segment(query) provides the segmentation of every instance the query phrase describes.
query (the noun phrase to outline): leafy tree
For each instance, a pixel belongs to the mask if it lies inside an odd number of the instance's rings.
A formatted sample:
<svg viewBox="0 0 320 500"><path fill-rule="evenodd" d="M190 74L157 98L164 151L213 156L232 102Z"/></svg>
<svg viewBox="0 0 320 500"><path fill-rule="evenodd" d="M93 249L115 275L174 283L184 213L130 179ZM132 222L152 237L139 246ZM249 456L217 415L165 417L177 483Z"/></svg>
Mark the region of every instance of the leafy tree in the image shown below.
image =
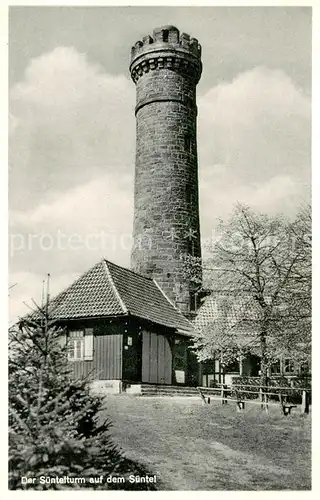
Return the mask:
<svg viewBox="0 0 320 500"><path fill-rule="evenodd" d="M19 327L11 328L9 350L9 489L65 489L69 488L114 489L154 489L152 484L109 483L91 483L90 478L103 476L126 477L130 474L145 475L146 469L125 458L121 452L112 441L110 434L111 420L101 418L105 410L104 399L89 392L88 379L72 380L66 354L67 346L61 344L63 330L49 320L45 311L39 309L37 316L21 322ZM40 476L53 477L69 477L69 484L40 484L39 480ZM37 477L35 484L22 484L21 477ZM72 478L85 478L85 484L72 483Z"/></svg>
<svg viewBox="0 0 320 500"><path fill-rule="evenodd" d="M282 309L282 314L279 319L284 343L293 358L302 362L311 362L311 328L312 306L312 246L311 235L312 229L311 210L311 206L306 206L299 212L297 217L290 225L290 237L295 257L295 261L283 290L282 298L285 305ZM289 267L288 261L285 267Z"/></svg>
<svg viewBox="0 0 320 500"><path fill-rule="evenodd" d="M255 329L255 325L258 320L259 311L254 301L249 298L236 298L231 295L216 293L211 295L209 303L206 303L204 307L208 304L210 309L209 313L212 318L212 320L202 325L195 320L195 326L199 328L201 335L194 337L194 347L197 353L199 361L204 361L215 358L220 360L220 364L224 366L242 358L249 354L254 354L259 355L259 338Z"/></svg>
<svg viewBox="0 0 320 500"><path fill-rule="evenodd" d="M215 352L227 352L230 358L239 356L239 352L249 352L260 355L261 361L261 377L265 384L269 365L282 355L305 360L310 359L311 333L311 251L310 228L311 216L309 208L304 209L292 223L279 216L275 217L254 213L249 207L238 204L229 221L220 221L217 232L218 236L209 249L210 256L203 266L200 259L185 256L185 271L189 278L194 280L195 284L200 287L202 270L209 278L211 293L217 297L217 303L224 301L224 311L220 312L195 341L200 358L207 359Z"/></svg>

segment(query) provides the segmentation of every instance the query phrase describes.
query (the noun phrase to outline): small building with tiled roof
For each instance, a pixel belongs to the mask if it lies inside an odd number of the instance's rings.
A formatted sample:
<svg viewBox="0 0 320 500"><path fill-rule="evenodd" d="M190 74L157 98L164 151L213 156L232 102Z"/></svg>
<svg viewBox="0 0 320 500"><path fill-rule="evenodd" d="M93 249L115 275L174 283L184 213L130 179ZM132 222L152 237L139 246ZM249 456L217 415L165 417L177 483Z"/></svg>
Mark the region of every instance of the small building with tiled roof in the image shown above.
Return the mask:
<svg viewBox="0 0 320 500"><path fill-rule="evenodd" d="M229 384L234 377L242 376L247 377L258 377L261 363L260 355L260 341L257 326L259 322L261 311L254 298L250 296L218 293L213 293L204 298L193 322L194 327L199 337L213 334L215 329L222 331L226 337L239 347L239 359L229 364L223 363L222 358L218 356L200 364L200 373L199 377L201 385L208 386L215 384L216 382ZM268 376L280 376L291 377L300 372L300 363L293 360L284 353L268 370ZM243 353L240 355L240 348Z"/></svg>
<svg viewBox="0 0 320 500"><path fill-rule="evenodd" d="M65 290L49 302L49 316L65 328L65 337L68 341L68 357L76 378L90 374L96 387L103 390L120 390L127 385L144 383L196 385L198 381L198 364L194 354L187 347L190 339L194 333L194 326L173 304L166 296L155 280L144 276L103 259L91 268Z"/></svg>
<svg viewBox="0 0 320 500"><path fill-rule="evenodd" d="M235 297L232 295L219 293L206 296L202 303L193 322L194 327L200 336L209 334L216 328L220 328L229 338L236 337L238 345L246 346L253 343L259 345L259 340L255 326L260 313L259 309L251 297ZM201 363L201 370L200 381L202 386L210 386L216 382L229 384L234 376L257 376L260 368L260 360L257 356L251 355L241 358L237 361L229 364L224 364L220 358L214 359Z"/></svg>

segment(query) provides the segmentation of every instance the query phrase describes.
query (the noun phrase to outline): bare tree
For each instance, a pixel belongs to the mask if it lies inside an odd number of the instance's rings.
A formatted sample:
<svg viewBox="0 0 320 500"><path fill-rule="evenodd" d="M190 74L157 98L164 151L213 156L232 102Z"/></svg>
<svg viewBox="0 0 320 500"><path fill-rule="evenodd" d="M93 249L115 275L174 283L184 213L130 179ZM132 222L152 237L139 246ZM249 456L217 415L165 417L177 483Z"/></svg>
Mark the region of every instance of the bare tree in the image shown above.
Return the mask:
<svg viewBox="0 0 320 500"><path fill-rule="evenodd" d="M300 353L302 358L310 357L311 333L311 251L310 226L311 216L309 208L303 209L293 223L280 216L274 217L254 213L249 207L237 204L229 221L220 221L217 232L218 237L211 245L209 258L202 267L200 259L186 258L185 268L196 284L200 285L200 269L209 276L211 292L217 296L229 296L229 303L225 317L220 315L203 334L203 341L200 336L196 340L196 346L207 350L207 354L216 347L232 345L234 351L238 348L256 351L258 342L258 352L261 359L261 373L262 383L266 382L268 366L284 353L295 356Z"/></svg>

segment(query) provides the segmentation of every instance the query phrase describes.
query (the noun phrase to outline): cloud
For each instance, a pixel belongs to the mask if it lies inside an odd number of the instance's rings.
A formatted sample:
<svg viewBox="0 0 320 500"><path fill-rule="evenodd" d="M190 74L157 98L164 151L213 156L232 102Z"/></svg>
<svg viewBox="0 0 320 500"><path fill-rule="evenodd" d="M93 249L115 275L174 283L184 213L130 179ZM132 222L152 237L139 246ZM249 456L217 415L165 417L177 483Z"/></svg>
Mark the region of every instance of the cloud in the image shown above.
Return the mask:
<svg viewBox="0 0 320 500"><path fill-rule="evenodd" d="M239 75L233 80L212 88L203 96L199 98L199 143L200 189L202 233L205 237L215 226L215 217L227 217L236 201L243 202L258 210L273 214L281 212L291 216L310 197L310 126L311 102L286 74L279 70L258 67Z"/></svg>
<svg viewBox="0 0 320 500"><path fill-rule="evenodd" d="M33 300L39 305L41 305L42 297L43 282L46 277L47 276L34 273L35 272L17 272L10 275L10 286L12 286L9 295L9 325L14 324L21 317L29 313L31 308L35 307ZM55 275L50 278L50 292L51 296L54 296L73 282L78 277L78 273L70 273L57 276Z"/></svg>
<svg viewBox="0 0 320 500"><path fill-rule="evenodd" d="M129 265L132 240L132 223L133 179L129 176L113 176L107 174L80 186L73 188L57 197L54 201L42 204L26 211L13 211L10 218L10 249L11 261L15 268L23 269L27 262L32 262L32 270L38 274L44 274L49 271L53 273L62 273L79 272L104 257L124 265Z"/></svg>
<svg viewBox="0 0 320 500"><path fill-rule="evenodd" d="M246 183L269 179L280 172L287 175L308 176L310 167L310 128L311 102L286 74L279 70L258 67L239 75L232 81L214 87L199 99L199 154L201 167L206 169L206 165L221 164L228 165L233 171L235 177Z"/></svg>
<svg viewBox="0 0 320 500"><path fill-rule="evenodd" d="M10 163L11 205L19 209L26 204L35 206L44 199L53 191L65 191L78 184L83 183L106 172L112 173L116 168L118 172L133 170L134 140L134 95L135 91L133 83L123 76L108 75L100 65L90 63L84 54L80 54L73 47L58 47L51 52L32 60L25 73L24 80L13 87L10 93L10 111L12 118L12 131L10 139Z"/></svg>
<svg viewBox="0 0 320 500"><path fill-rule="evenodd" d="M249 184L240 184L233 176L229 169L223 165L215 165L211 168L206 169L201 179L200 184L201 208L200 212L201 218L201 230L203 238L209 238L216 226L216 219L219 217L226 219L230 214L235 204L239 202L243 204L248 205L257 212L275 215L282 213L289 217L293 216L297 211L308 199L308 189L293 177L282 175L275 176L266 181Z"/></svg>
<svg viewBox="0 0 320 500"><path fill-rule="evenodd" d="M19 223L27 227L38 227L42 230L46 227L64 228L66 230L72 229L85 232L93 228L98 229L108 227L114 229L118 227L127 227L130 217L130 211L132 198L133 182L133 178L129 175L117 177L116 175L105 174L104 176L92 180L88 183L75 187L64 193L56 193L55 201L41 203L36 208L25 211L12 211L11 222L13 225ZM115 213L117 216L115 221Z"/></svg>
<svg viewBox="0 0 320 500"><path fill-rule="evenodd" d="M292 80L281 70L274 70L264 67L256 67L249 71L240 74L232 81L218 85L207 92L204 97L205 104L210 104L214 106L214 120L221 125L225 124L229 125L231 121L237 125L251 125L256 119L265 115L283 120L289 116L295 117L299 116L310 119L310 102L296 86Z"/></svg>

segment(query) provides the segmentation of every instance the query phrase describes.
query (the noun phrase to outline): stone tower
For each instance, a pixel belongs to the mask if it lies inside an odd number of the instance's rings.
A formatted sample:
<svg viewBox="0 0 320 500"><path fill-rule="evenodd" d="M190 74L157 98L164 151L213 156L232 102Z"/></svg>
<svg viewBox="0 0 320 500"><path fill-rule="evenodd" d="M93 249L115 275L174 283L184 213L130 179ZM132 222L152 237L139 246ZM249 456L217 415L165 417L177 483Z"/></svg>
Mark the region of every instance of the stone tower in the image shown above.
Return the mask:
<svg viewBox="0 0 320 500"><path fill-rule="evenodd" d="M136 86L136 158L135 171L133 247L131 264L134 271L154 277L167 295L183 313L187 314L193 309L192 286L184 276L181 256L187 254L201 257L199 217L197 148L196 134L197 122L196 87L202 73L201 48L197 40L184 33L180 34L178 29L173 26L164 26L154 30L152 37L148 35L132 47L130 70L131 76Z"/></svg>

